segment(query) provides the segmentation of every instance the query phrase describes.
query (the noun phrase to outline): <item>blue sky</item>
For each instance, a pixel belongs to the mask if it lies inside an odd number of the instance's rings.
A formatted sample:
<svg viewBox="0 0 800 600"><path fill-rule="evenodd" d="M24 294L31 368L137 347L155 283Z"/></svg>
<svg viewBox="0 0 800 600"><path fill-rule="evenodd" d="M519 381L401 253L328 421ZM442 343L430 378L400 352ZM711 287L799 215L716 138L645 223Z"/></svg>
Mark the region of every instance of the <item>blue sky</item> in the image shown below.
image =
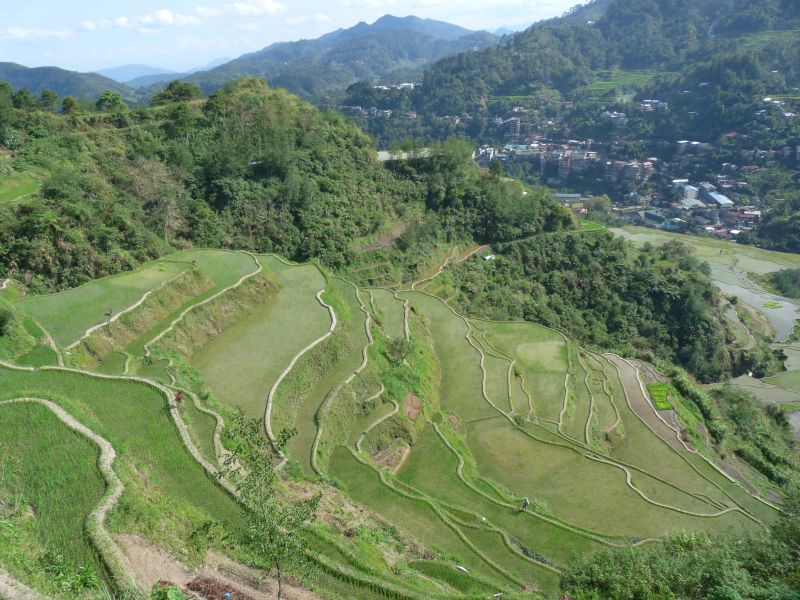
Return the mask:
<svg viewBox="0 0 800 600"><path fill-rule="evenodd" d="M371 22L387 13L402 16L410 14L452 22L471 29L489 29L524 24L561 14L579 0L125 0L107 2L88 0L1 0L3 18L0 22L0 62L9 61L31 66L54 65L70 69L88 71L125 64L140 63L179 71L204 65L220 57L233 57L262 48L274 42L316 37L340 27L349 27L360 21Z"/></svg>

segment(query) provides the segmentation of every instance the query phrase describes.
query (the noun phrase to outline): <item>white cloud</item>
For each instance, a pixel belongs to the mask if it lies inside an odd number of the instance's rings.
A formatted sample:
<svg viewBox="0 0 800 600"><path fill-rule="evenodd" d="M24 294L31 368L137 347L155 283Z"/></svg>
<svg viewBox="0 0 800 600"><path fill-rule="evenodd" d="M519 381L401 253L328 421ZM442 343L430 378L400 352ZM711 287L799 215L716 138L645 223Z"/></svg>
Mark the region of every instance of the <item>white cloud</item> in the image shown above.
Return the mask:
<svg viewBox="0 0 800 600"><path fill-rule="evenodd" d="M223 13L220 9L208 7L200 6L195 8L195 12L202 17L213 18L221 15Z"/></svg>
<svg viewBox="0 0 800 600"><path fill-rule="evenodd" d="M87 20L82 23L83 30L91 32L97 30L97 25L95 22L90 20Z"/></svg>
<svg viewBox="0 0 800 600"><path fill-rule="evenodd" d="M243 0L227 4L220 8L216 8L204 6L198 6L194 9L196 13L202 17L211 18L223 16L258 17L277 14L286 10L287 6L277 0Z"/></svg>
<svg viewBox="0 0 800 600"><path fill-rule="evenodd" d="M175 13L167 9L160 9L135 19L139 24L147 26L157 25L164 26L187 26L200 24L200 19L194 16Z"/></svg>
<svg viewBox="0 0 800 600"><path fill-rule="evenodd" d="M317 13L313 15L293 17L289 17L286 19L286 23L291 26L295 26L310 23L327 23L332 20L329 16L322 13Z"/></svg>
<svg viewBox="0 0 800 600"><path fill-rule="evenodd" d="M259 31L260 27L257 23L251 22L243 23L236 26L241 30L251 32Z"/></svg>
<svg viewBox="0 0 800 600"><path fill-rule="evenodd" d="M268 15L273 15L285 11L287 7L277 0L246 0L243 2L235 2L226 6L226 9L232 14L240 16L256 17Z"/></svg>
<svg viewBox="0 0 800 600"><path fill-rule="evenodd" d="M4 38L15 40L59 39L64 40L69 39L73 34L71 30L67 29L53 30L34 28L11 27L5 30Z"/></svg>

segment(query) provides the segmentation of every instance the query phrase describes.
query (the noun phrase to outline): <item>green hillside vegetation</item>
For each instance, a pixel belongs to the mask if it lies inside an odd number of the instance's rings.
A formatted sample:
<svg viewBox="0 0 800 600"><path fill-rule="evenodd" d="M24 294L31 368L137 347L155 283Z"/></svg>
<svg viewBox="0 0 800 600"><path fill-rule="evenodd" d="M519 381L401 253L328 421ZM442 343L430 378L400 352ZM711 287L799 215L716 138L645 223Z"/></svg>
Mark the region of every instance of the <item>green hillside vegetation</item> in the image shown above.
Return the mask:
<svg viewBox="0 0 800 600"><path fill-rule="evenodd" d="M691 71L693 61L700 63L688 78L698 78L700 70L705 70L703 82L718 81L727 92L747 96L751 91L729 80L737 72L766 83L769 71L763 70L755 77L753 71L732 71L733 63L751 55L772 65L778 46L788 59L797 40L791 36L763 36L742 46L737 38L748 33L795 29L800 21L796 4L791 2L713 1L700 4L686 0L614 0L592 26L563 19L516 34L497 47L444 59L428 70L416 101L418 109L441 115L480 111L484 98L500 95L525 95L553 88L567 95L591 83L596 72L606 69L640 70L658 67L660 71ZM725 114L712 104L697 98L689 98L688 102L698 105L706 104L705 112L723 118L696 120L706 126L726 127L725 120L737 117ZM794 60L779 60L781 71L779 78L786 86L797 82ZM697 88L662 77L673 92L669 97L678 97L682 90ZM710 64L701 64L711 56ZM709 68L716 60L716 69Z"/></svg>
<svg viewBox="0 0 800 600"><path fill-rule="evenodd" d="M452 140L433 147L430 157L380 165L368 138L337 115L323 113L252 78L232 84L204 101L190 98L134 112L123 109L68 115L6 107L0 122L19 142L9 149L14 170L37 169L44 177L38 202L0 206L0 275L14 280L0 295L0 356L11 363L48 365L38 371L0 365L0 401L32 396L52 401L117 450L111 469L126 488L105 521L113 534L133 533L198 567L210 548L275 574L272 553L251 531L271 531L254 505L238 503L233 485L265 491L280 523L293 523L291 574L324 597L473 598L494 595L554 598L570 580L561 577L598 552L645 553L684 531L718 537L753 535L776 524L798 469L795 443L775 416L747 396L705 392L675 362L704 380L716 380L753 365L750 355L734 350L707 267L679 243L637 250L600 227L582 227L542 189L526 188L475 168L468 144ZM78 498L57 528L28 520L22 504L10 512L16 557L2 563L16 577L40 589L48 569L93 573L110 587L122 585L113 542L98 540L94 520L83 548L66 549L60 533L84 524L98 473L76 480L8 435L25 473L47 468ZM673 387L674 420L667 421L652 407L644 386L653 368L617 355L654 361ZM274 456L280 477L252 484L248 475L262 472L253 457ZM218 469L232 466L230 451L251 468L219 480ZM56 448L76 432L56 427L48 438ZM31 503L48 491L30 484L25 492ZM290 520L311 506L319 518Z"/></svg>

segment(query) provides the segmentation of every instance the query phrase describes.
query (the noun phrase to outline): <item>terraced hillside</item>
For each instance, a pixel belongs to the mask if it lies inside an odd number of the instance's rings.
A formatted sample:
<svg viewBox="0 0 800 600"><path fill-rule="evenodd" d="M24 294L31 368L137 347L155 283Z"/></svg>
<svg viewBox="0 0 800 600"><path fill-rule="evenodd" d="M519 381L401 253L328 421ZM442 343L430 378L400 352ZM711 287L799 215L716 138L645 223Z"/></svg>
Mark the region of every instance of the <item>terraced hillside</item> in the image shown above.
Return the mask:
<svg viewBox="0 0 800 600"><path fill-rule="evenodd" d="M448 304L447 265L453 260L483 260L484 247L447 250L443 263L419 280L392 288L359 287L312 264L292 264L276 256L206 250L180 253L132 272L51 296L24 296L13 282L0 292L0 299L24 325L23 341L7 350L0 371L0 415L18 430L0 432L0 459L13 454L27 486L15 494L31 511L0 512L0 543L0 564L15 579L53 597L97 597L97 586L80 587L78 573L89 568L111 587L150 586L127 541L132 535L202 570L209 548L246 562L231 543L242 527L242 511L232 484L217 474L227 455L225 428L238 411L260 422L265 436L275 438L283 429L295 429L283 467L288 495L322 491L321 519L306 532L319 576L303 583L325 598L481 598L501 592L506 597L557 596L562 566L574 555L630 545L658 544L663 536L688 531L743 533L772 523L778 514L767 484L752 481L715 453L703 430L682 431L697 424L686 407L650 396L660 376L651 365L584 349L556 331L529 322L490 322L462 316ZM73 576L67 593L36 573L35 556L60 551ZM74 499L65 511L57 510L54 485ZM0 472L0 499L11 488L7 470Z"/></svg>

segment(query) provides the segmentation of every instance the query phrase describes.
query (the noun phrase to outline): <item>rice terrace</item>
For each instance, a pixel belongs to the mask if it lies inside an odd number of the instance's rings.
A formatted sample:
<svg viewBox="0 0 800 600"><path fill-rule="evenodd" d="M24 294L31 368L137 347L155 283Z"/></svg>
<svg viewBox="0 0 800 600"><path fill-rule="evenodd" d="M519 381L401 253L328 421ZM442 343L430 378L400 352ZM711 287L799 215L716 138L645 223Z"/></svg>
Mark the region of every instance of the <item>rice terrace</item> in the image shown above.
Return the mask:
<svg viewBox="0 0 800 600"><path fill-rule="evenodd" d="M304 531L317 574L301 584L330 598L417 598L556 597L563 564L573 556L631 545L647 546L684 531L744 534L776 522L777 498L769 483L733 458L723 459L698 421L697 411L652 365L585 349L559 332L533 323L487 321L463 316L448 302L447 269L452 263L484 260L488 247L452 248L420 279L386 287L372 287L358 275L335 276L315 264L295 264L276 256L214 250L184 251L124 273L53 295L23 295L15 281L6 282L0 299L24 324L0 369L0 484L12 486L37 512L0 518L0 595L26 589L34 597L98 597L86 578L91 570L111 589L148 591L164 575L140 556L145 548L159 565L187 565L193 576L209 571L210 549L225 549L225 537L245 527L236 489L223 474L232 438L225 433L236 419L257 420L263 435L273 440L286 428L296 432L286 447L283 484L288 497L304 497L321 490L320 519ZM47 548L64 568L43 577L32 562L30 548ZM246 575L231 567L225 580L257 594ZM296 587L296 598L317 597Z"/></svg>

